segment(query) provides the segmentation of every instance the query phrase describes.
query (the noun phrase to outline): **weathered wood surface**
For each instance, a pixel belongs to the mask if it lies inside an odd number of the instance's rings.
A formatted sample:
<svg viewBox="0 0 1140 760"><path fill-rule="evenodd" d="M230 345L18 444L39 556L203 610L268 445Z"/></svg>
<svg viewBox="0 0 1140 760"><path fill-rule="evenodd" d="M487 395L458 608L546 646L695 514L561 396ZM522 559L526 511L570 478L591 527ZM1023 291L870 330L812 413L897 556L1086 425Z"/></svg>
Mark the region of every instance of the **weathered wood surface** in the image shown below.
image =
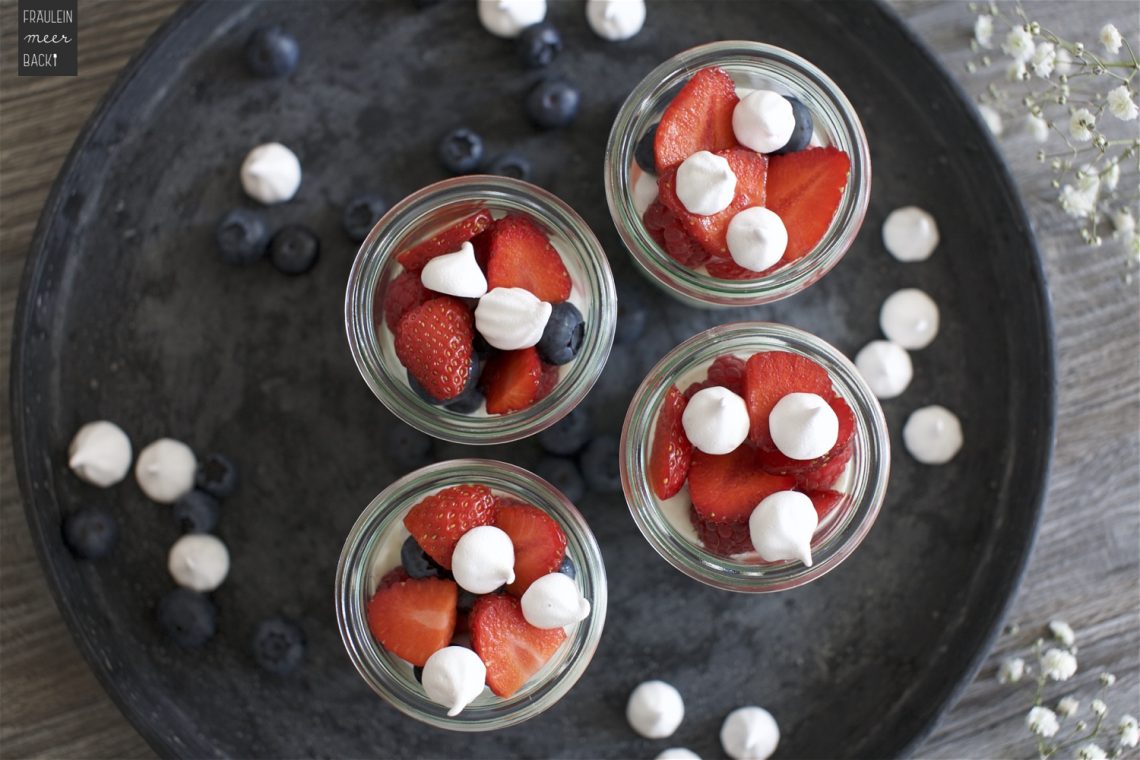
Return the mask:
<svg viewBox="0 0 1140 760"><path fill-rule="evenodd" d="M1032 635L1030 628L1054 617L1065 617L1078 629L1081 669L1066 690L1090 691L1100 670L1112 670L1120 679L1110 703L1135 712L1140 705L1140 295L1136 282L1125 282L1125 255L1119 246L1082 247L1073 225L1053 203L1048 170L1034 160L1035 146L1024 136L1010 135L1002 146L1030 210L1040 240L1055 308L1060 376L1060 406L1052 482L1041 531L1024 586L1018 595L1010 618L1025 629L1019 640L1001 639L980 673L918 751L928 757L1002 757L1031 755L1022 720L1029 697L994 682L996 664ZM153 754L111 703L79 655L51 599L32 547L13 474L5 391L0 442L1 613L0 626L0 756L135 757ZM21 268L42 202L78 130L116 75L175 4L150 0L80 2L80 78L16 78L14 1L0 1L0 371L7 385L10 330ZM981 93L991 79L965 73L972 16L964 3L896 0L895 6L971 94ZM1042 22L1076 39L1093 40L1102 23L1111 19L1135 40L1137 17L1134 1L1049 2L1031 0L1025 4Z"/></svg>

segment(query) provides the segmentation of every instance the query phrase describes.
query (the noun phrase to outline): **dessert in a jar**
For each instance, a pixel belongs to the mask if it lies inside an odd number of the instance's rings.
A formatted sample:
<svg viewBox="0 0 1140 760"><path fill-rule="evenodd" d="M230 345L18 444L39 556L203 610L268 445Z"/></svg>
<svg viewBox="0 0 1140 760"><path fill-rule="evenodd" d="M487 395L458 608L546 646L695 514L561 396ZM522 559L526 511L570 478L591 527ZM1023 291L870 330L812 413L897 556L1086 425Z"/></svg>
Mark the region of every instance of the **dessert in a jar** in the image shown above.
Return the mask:
<svg viewBox="0 0 1140 760"><path fill-rule="evenodd" d="M439 182L405 198L381 219L361 247L351 272L346 301L346 320L350 346L360 372L377 397L403 421L438 438L467 443L499 443L525 437L553 424L581 401L599 375L611 348L616 318L616 293L605 253L585 222L562 201L537 187L507 177L471 176Z"/></svg>
<svg viewBox="0 0 1140 760"><path fill-rule="evenodd" d="M550 707L572 687L591 660L604 624L607 596L605 573L600 551L585 521L571 503L552 486L524 469L491 460L453 460L417 470L388 487L364 510L345 543L337 573L336 605L341 636L358 672L378 694L404 713L439 727L468 731L496 729L522 722Z"/></svg>
<svg viewBox="0 0 1140 760"><path fill-rule="evenodd" d="M608 142L605 181L611 215L635 262L648 278L678 299L699 306L738 306L768 303L799 292L822 277L843 257L861 226L870 194L870 160L866 138L856 113L839 88L814 65L788 51L755 42L720 42L693 48L658 66L632 91L617 117Z"/></svg>
<svg viewBox="0 0 1140 760"><path fill-rule="evenodd" d="M856 548L872 525L884 498L889 471L889 442L881 407L854 366L834 348L802 330L770 323L738 323L710 329L679 345L650 371L631 402L622 434L622 485L637 525L654 548L677 569L707 584L736 591L775 591L802 585L833 569Z"/></svg>

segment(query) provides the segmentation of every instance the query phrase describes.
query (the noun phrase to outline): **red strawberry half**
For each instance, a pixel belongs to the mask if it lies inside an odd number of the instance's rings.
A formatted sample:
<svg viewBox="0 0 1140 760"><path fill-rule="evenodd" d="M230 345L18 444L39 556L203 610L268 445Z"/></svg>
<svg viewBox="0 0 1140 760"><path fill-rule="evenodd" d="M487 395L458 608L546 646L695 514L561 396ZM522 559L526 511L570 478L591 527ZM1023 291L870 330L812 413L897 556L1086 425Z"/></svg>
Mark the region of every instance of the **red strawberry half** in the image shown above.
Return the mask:
<svg viewBox="0 0 1140 760"><path fill-rule="evenodd" d="M469 623L473 648L487 667L487 684L496 695L505 698L511 696L531 678L554 654L567 637L563 628L539 629L529 624L523 616L519 599L509 595L493 594L480 597L475 603L469 616Z"/></svg>
<svg viewBox="0 0 1140 760"><path fill-rule="evenodd" d="M814 393L829 401L834 395L830 379L825 369L811 359L789 352L772 351L754 354L746 363L745 384L745 399L748 407L751 425L750 439L753 444L766 449L775 448L769 433L769 416L776 403L787 394L795 392Z"/></svg>
<svg viewBox="0 0 1140 760"><path fill-rule="evenodd" d="M737 178L736 194L730 205L722 211L711 215L699 215L689 212L682 203L676 193L676 169L663 172L658 180L659 200L676 218L687 233L713 258L729 258L726 238L728 226L733 216L747 207L764 205L766 194L766 176L768 172L768 160L765 156L744 148L732 148L716 153L726 159Z"/></svg>
<svg viewBox="0 0 1140 760"><path fill-rule="evenodd" d="M450 487L427 497L410 509L402 522L423 550L442 567L450 570L452 553L460 537L472 528L493 523L495 498L489 488L481 485L473 484Z"/></svg>
<svg viewBox="0 0 1140 760"><path fill-rule="evenodd" d="M403 251L395 258L408 271L419 272L429 260L437 256L457 251L463 243L470 240L491 226L493 218L488 210L480 210L434 236Z"/></svg>
<svg viewBox="0 0 1140 760"><path fill-rule="evenodd" d="M541 368L541 373L539 387L535 399L536 403L546 397L553 391L557 384L560 377L560 373L559 366L542 363Z"/></svg>
<svg viewBox="0 0 1140 760"><path fill-rule="evenodd" d="M400 361L412 376L433 396L441 401L456 397L464 390L471 370L474 334L474 319L471 312L461 300L448 296L444 296L427 301L410 310L402 317L395 330L395 351Z"/></svg>
<svg viewBox="0 0 1140 760"><path fill-rule="evenodd" d="M690 520L706 550L713 553L727 556L747 552L753 549L749 527L747 518L728 522L719 522L703 519L695 509L690 508Z"/></svg>
<svg viewBox="0 0 1140 760"><path fill-rule="evenodd" d="M695 73L665 109L656 132L654 148L655 160L659 174L679 164L693 153L703 150L717 152L737 145L732 125L733 110L739 101L732 78L722 68L710 67Z"/></svg>
<svg viewBox="0 0 1140 760"><path fill-rule="evenodd" d="M680 491L688 476L693 447L683 428L682 417L689 400L673 385L668 391L662 404L656 424L649 465L650 485L659 499L668 499Z"/></svg>
<svg viewBox="0 0 1140 760"><path fill-rule="evenodd" d="M701 519L719 523L746 521L761 500L778 491L791 489L796 483L793 477L767 474L758 465L755 451L743 444L728 455L710 455L694 449L688 480L693 507Z"/></svg>
<svg viewBox="0 0 1140 760"><path fill-rule="evenodd" d="M788 232L788 244L782 263L792 262L809 253L824 236L839 206L850 173L850 159L846 153L833 147L809 149L771 157L768 169L767 191L768 195L767 206L781 217Z"/></svg>
<svg viewBox="0 0 1140 760"><path fill-rule="evenodd" d="M389 282L382 295L376 302L377 306L382 307L386 324L390 330L395 331L397 326L404 315L417 306L440 295L429 290L422 285L419 273L405 271Z"/></svg>
<svg viewBox="0 0 1140 760"><path fill-rule="evenodd" d="M828 402L837 417L839 424L836 444L825 454L817 458L808 460L799 460L788 457L774 447L770 449L761 449L758 456L761 467L772 474L781 474L800 475L817 470L838 456L847 451L854 434L856 422L854 415L846 401L837 396L832 398Z"/></svg>
<svg viewBox="0 0 1140 760"><path fill-rule="evenodd" d="M537 400L542 382L543 369L541 361L535 348L530 348L499 352L488 360L480 380L486 397L486 409L489 414L503 414L528 408Z"/></svg>
<svg viewBox="0 0 1140 760"><path fill-rule="evenodd" d="M570 276L559 254L547 237L530 219L522 216L508 216L496 222L490 233L490 243L487 265L488 290L498 287L518 287L528 290L541 300L553 303L564 301L569 297L572 285Z"/></svg>
<svg viewBox="0 0 1140 760"><path fill-rule="evenodd" d="M565 554L567 539L562 529L545 511L528 504L518 503L501 506L496 512L494 524L506 533L511 538L515 554L515 581L507 586L507 591L519 597L537 579L557 570Z"/></svg>
<svg viewBox="0 0 1140 760"><path fill-rule="evenodd" d="M432 654L450 643L456 626L458 587L454 581L438 578L407 579L379 587L367 606L367 620L373 637L389 652L417 666L423 666Z"/></svg>

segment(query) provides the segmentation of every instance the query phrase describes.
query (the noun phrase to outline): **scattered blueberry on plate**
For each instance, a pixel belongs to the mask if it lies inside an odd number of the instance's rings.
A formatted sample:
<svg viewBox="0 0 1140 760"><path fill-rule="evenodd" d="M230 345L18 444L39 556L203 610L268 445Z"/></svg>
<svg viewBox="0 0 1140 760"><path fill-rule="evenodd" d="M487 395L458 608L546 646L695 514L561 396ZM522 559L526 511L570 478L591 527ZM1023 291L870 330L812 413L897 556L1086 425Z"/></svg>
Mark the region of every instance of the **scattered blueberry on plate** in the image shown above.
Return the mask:
<svg viewBox="0 0 1140 760"><path fill-rule="evenodd" d="M483 140L478 134L467 128L459 128L447 133L441 140L438 147L439 158L444 168L455 174L463 174L475 171L479 167L483 157Z"/></svg>
<svg viewBox="0 0 1140 760"><path fill-rule="evenodd" d="M558 365L567 364L575 358L581 347L585 330L584 320L579 310L569 301L553 304L552 310L537 347L540 357L549 364Z"/></svg>
<svg viewBox="0 0 1140 760"><path fill-rule="evenodd" d="M564 80L545 80L534 87L526 97L526 110L529 117L537 126L548 129L566 126L574 120L578 112L580 97L578 90Z"/></svg>
<svg viewBox="0 0 1140 760"><path fill-rule="evenodd" d="M94 560L106 557L114 548L119 538L119 529L117 521L111 514L100 508L94 507L84 507L68 516L63 523L63 536L66 544L74 556L81 559Z"/></svg>
<svg viewBox="0 0 1140 760"><path fill-rule="evenodd" d="M408 536L401 548L401 564L411 578L442 577L446 576L446 571L425 552L413 536Z"/></svg>
<svg viewBox="0 0 1140 760"><path fill-rule="evenodd" d="M253 637L253 651L254 659L261 668L274 674L283 675L295 670L303 660L305 648L305 638L302 629L293 622L277 616L262 621L258 626Z"/></svg>
<svg viewBox="0 0 1140 760"><path fill-rule="evenodd" d="M219 502L213 495L201 490L193 489L176 501L172 508L174 518L182 533L208 533L214 529L218 523L220 511Z"/></svg>
<svg viewBox="0 0 1140 760"><path fill-rule="evenodd" d="M589 414L584 407L580 405L571 411L554 425L539 433L538 442L543 449L552 454L562 456L568 456L574 454L584 447L591 437L591 422Z"/></svg>
<svg viewBox="0 0 1140 760"><path fill-rule="evenodd" d="M402 470L409 471L425 465L431 462L432 441L430 437L420 431L398 421L394 421L385 429L386 449L391 457L394 464Z"/></svg>
<svg viewBox="0 0 1140 760"><path fill-rule="evenodd" d="M218 499L224 498L232 494L237 488L239 480L238 469L231 459L219 453L211 453L199 463L195 481L196 488L202 490Z"/></svg>
<svg viewBox="0 0 1140 760"><path fill-rule="evenodd" d="M275 25L257 29L250 36L245 47L246 61L251 71L259 77L270 78L285 76L294 70L299 60L299 48L296 39Z"/></svg>
<svg viewBox="0 0 1140 760"><path fill-rule="evenodd" d="M786 144L778 150L774 151L774 155L780 155L799 151L808 147L813 133L813 122L810 110L800 101L794 97L784 96L787 101L791 104L794 118L794 127L791 136Z"/></svg>
<svg viewBox="0 0 1140 760"><path fill-rule="evenodd" d="M658 124L654 124L642 137L635 148L634 156L637 165L645 172L656 176L655 149L655 140Z"/></svg>
<svg viewBox="0 0 1140 760"><path fill-rule="evenodd" d="M488 174L513 178L529 182L532 176L532 168L530 162L524 157L515 153L505 153L498 156L491 161L486 170Z"/></svg>
<svg viewBox="0 0 1140 760"><path fill-rule="evenodd" d="M544 21L530 26L522 30L517 39L517 49L523 65L530 68L541 68L549 65L562 49L563 45L561 36L557 29L552 23Z"/></svg>
<svg viewBox="0 0 1140 760"><path fill-rule="evenodd" d="M239 208L229 212L219 222L215 231L215 240L222 259L228 264L241 265L253 263L265 255L268 235L267 227L261 216L255 211Z"/></svg>
<svg viewBox="0 0 1140 760"><path fill-rule="evenodd" d="M379 220L390 207L385 199L374 193L362 193L349 200L345 205L342 216L342 227L349 238L358 243L363 242Z"/></svg>
<svg viewBox="0 0 1140 760"><path fill-rule="evenodd" d="M596 437L586 448L581 456L582 473L590 489L599 492L618 492L622 489L619 465L620 450L617 438L611 435Z"/></svg>
<svg viewBox="0 0 1140 760"><path fill-rule="evenodd" d="M202 594L182 588L177 588L162 598L158 607L158 621L160 626L172 641L183 647L194 648L204 644L215 635L217 627L216 609L210 600Z"/></svg>
<svg viewBox="0 0 1140 760"><path fill-rule="evenodd" d="M313 267L319 255L320 247L320 240L313 231L302 225L289 225L282 228L273 236L269 246L269 253L271 261L278 270L286 274L296 275L305 273Z"/></svg>
<svg viewBox="0 0 1140 760"><path fill-rule="evenodd" d="M557 571L568 576L572 579L576 578L576 567L571 557L568 554L563 557L562 561Z"/></svg>
<svg viewBox="0 0 1140 760"><path fill-rule="evenodd" d="M572 459L551 456L543 458L535 467L535 473L561 491L566 498L573 503L578 502L585 494L585 484L576 464Z"/></svg>

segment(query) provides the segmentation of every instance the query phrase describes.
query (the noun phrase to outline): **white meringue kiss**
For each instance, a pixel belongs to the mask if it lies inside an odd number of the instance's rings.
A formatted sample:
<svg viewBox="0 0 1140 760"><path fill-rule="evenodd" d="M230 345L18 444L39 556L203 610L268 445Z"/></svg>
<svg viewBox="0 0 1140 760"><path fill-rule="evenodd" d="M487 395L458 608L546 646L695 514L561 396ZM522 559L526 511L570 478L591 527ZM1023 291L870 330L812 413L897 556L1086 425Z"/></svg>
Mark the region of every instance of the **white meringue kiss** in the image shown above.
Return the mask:
<svg viewBox="0 0 1140 760"><path fill-rule="evenodd" d="M769 413L769 428L772 439L779 451L792 459L809 460L822 456L832 449L837 442L839 425L836 413L824 399L816 394L806 393L790 393L780 399Z"/></svg>
<svg viewBox="0 0 1140 760"><path fill-rule="evenodd" d="M901 289L885 299L880 312L880 326L885 336L905 349L914 350L922 349L931 343L936 336L939 328L939 311L937 305L929 295L917 288Z"/></svg>
<svg viewBox="0 0 1140 760"><path fill-rule="evenodd" d="M241 183L246 193L255 200L268 205L287 201L294 197L301 182L302 175L300 162L295 154L287 147L279 143L274 142L260 145L251 150L244 159L240 173Z"/></svg>
<svg viewBox="0 0 1140 760"><path fill-rule="evenodd" d="M490 345L501 350L513 350L531 347L539 342L552 310L552 304L540 300L528 290L521 288L506 288L500 287L491 290L481 298L475 310L475 324L478 331Z"/></svg>
<svg viewBox="0 0 1140 760"><path fill-rule="evenodd" d="M741 211L732 217L727 228L727 245L731 258L740 266L753 271L763 271L778 263L786 251L788 240L788 232L780 216L766 207L751 207Z"/></svg>
<svg viewBox="0 0 1140 760"><path fill-rule="evenodd" d="M229 553L224 543L216 537L209 534L200 533L184 535L171 547L168 556L168 571L178 585L197 592L209 592L219 587L228 575L230 564Z"/></svg>
<svg viewBox="0 0 1140 760"><path fill-rule="evenodd" d="M510 537L502 530L493 526L479 526L464 533L456 544L452 557L452 573L457 584L462 588L474 594L490 593L503 585L514 581L514 549Z"/></svg>
<svg viewBox="0 0 1140 760"><path fill-rule="evenodd" d="M464 242L458 251L438 256L428 261L421 272L421 284L429 290L462 298L478 298L487 293L487 280L475 258L473 245L469 242Z"/></svg>
<svg viewBox="0 0 1140 760"><path fill-rule="evenodd" d="M764 561L799 560L809 568L812 564L810 541L818 524L818 515L810 498L806 495L797 491L779 491L767 497L758 504L749 517L749 530L753 546Z"/></svg>
<svg viewBox="0 0 1140 760"><path fill-rule="evenodd" d="M767 760L775 751L779 742L780 734L778 726L772 715L762 708L753 706L737 708L727 716L721 728L720 737L723 749L733 760Z"/></svg>
<svg viewBox="0 0 1140 760"><path fill-rule="evenodd" d="M129 471L132 460L132 449L129 439L123 430L110 421L95 421L82 426L75 435L69 447L68 462L70 469L81 479L91 484L105 488L122 481Z"/></svg>
<svg viewBox="0 0 1140 760"><path fill-rule="evenodd" d="M505 38L513 38L518 36L522 29L542 21L546 14L546 0L478 0L478 17L485 29L494 35Z"/></svg>
<svg viewBox="0 0 1140 760"><path fill-rule="evenodd" d="M641 736L651 739L665 738L673 734L678 728L684 717L684 702L679 692L671 684L658 680L651 680L642 683L633 690L627 703L626 716L631 727Z"/></svg>
<svg viewBox="0 0 1140 760"><path fill-rule="evenodd" d="M786 145L794 130L795 124L794 112L790 103L784 96L769 90L757 90L750 93L736 104L733 112L732 123L734 134L740 143L753 150L763 153L770 153L779 149Z"/></svg>
<svg viewBox="0 0 1140 760"><path fill-rule="evenodd" d="M671 747L660 752L653 760L702 760L700 756L691 750L681 747Z"/></svg>
<svg viewBox="0 0 1140 760"><path fill-rule="evenodd" d="M486 682L486 666L477 654L469 648L455 645L436 650L424 664L421 679L425 694L433 701L448 708L448 715L454 717L482 693Z"/></svg>
<svg viewBox="0 0 1140 760"><path fill-rule="evenodd" d="M689 440L700 451L713 455L721 455L730 453L743 443L749 434L750 424L747 406L743 398L721 386L713 386L699 391L691 398L682 415L682 425Z"/></svg>
<svg viewBox="0 0 1140 760"><path fill-rule="evenodd" d="M677 169L675 191L683 206L691 213L701 215L712 215L724 210L731 204L735 196L737 179L727 160L708 151L698 151L684 160Z"/></svg>
<svg viewBox="0 0 1140 760"><path fill-rule="evenodd" d="M185 443L169 438L164 438L152 442L139 453L135 469L135 477L142 491L152 500L161 503L173 503L192 489L197 468L196 458L192 451Z"/></svg>
<svg viewBox="0 0 1140 760"><path fill-rule="evenodd" d="M904 445L915 459L924 464L937 465L944 464L952 459L962 447L964 439L960 422L954 414L942 406L934 405L918 409L911 414L903 428Z"/></svg>
<svg viewBox="0 0 1140 760"><path fill-rule="evenodd" d="M913 368L911 360L905 349L890 341L876 340L867 344L855 357L855 366L877 398L886 399L897 397L907 388L913 377Z"/></svg>
<svg viewBox="0 0 1140 760"><path fill-rule="evenodd" d="M521 607L525 620L536 628L545 629L561 628L583 620L589 615L591 608L590 602L582 597L574 580L563 573L554 572L534 580L521 597Z"/></svg>
<svg viewBox="0 0 1140 760"><path fill-rule="evenodd" d="M646 3L642 0L587 0L586 15L589 25L598 36L609 41L619 41L631 38L642 29L646 16Z"/></svg>
<svg viewBox="0 0 1140 760"><path fill-rule="evenodd" d="M893 257L902 262L912 262L923 261L930 257L939 243L940 237L936 222L932 215L917 206L907 206L896 209L889 214L882 227L882 237L885 247Z"/></svg>

